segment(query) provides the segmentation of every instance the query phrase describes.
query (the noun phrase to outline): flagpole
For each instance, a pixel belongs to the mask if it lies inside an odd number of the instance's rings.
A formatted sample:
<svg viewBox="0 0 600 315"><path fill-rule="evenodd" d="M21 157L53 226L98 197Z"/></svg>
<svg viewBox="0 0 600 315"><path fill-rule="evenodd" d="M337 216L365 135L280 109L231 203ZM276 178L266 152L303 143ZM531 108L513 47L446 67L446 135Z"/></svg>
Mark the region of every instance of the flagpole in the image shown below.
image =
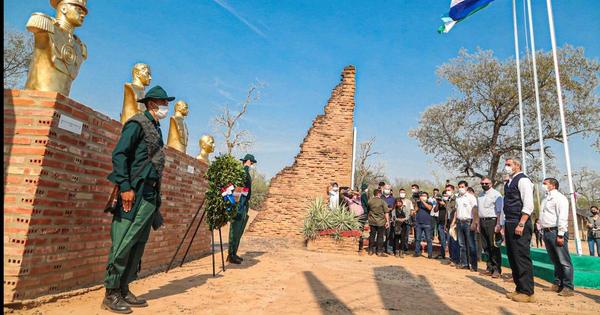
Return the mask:
<svg viewBox="0 0 600 315"><path fill-rule="evenodd" d="M533 74L535 94L536 104L537 119L538 129L538 133L540 148L540 155L542 166L542 180L546 178L546 168L544 150L544 146L541 115L539 96L539 91L537 75L536 54L535 43L533 27L531 1L532 0L527 0L528 14L529 26L529 30L531 41L531 51L533 67Z"/></svg>
<svg viewBox="0 0 600 315"><path fill-rule="evenodd" d="M582 255L581 244L577 219L575 194L572 176L570 157L570 152L568 143L568 139L565 120L564 106L563 102L558 63L553 15L551 0L547 0L547 8L553 56L555 77L558 101L561 121L563 144L567 170L567 174L570 192L571 208L572 212L577 254L580 256Z"/></svg>
<svg viewBox="0 0 600 315"><path fill-rule="evenodd" d="M523 108L522 99L521 75L520 68L520 55L518 39L517 17L516 10L516 0L513 0L513 15L514 37L514 41L516 61L517 77L517 81L519 104L520 132L521 139L522 153L522 161L523 173L527 174L525 145L524 128Z"/></svg>

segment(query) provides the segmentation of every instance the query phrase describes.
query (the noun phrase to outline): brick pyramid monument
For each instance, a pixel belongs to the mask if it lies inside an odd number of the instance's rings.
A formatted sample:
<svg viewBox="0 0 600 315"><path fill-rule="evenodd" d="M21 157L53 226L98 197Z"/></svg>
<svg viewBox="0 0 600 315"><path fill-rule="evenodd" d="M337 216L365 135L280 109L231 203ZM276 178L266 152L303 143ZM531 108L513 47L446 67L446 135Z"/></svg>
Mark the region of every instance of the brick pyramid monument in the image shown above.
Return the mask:
<svg viewBox="0 0 600 315"><path fill-rule="evenodd" d="M350 186L351 180L355 94L355 69L353 65L346 66L341 75L341 81L334 89L324 110L324 114L317 116L303 142L292 166L286 167L275 176L271 181L268 193L260 211L248 230L256 235L302 237L301 231L308 203L316 197L327 197L326 192L328 185L333 182L337 182L341 186Z"/></svg>

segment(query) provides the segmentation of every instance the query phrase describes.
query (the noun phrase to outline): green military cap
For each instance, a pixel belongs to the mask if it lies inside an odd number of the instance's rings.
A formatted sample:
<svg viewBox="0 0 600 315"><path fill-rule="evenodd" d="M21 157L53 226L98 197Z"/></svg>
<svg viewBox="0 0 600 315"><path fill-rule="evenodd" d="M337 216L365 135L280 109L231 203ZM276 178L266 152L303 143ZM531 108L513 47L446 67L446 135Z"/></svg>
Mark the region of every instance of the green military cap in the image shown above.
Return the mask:
<svg viewBox="0 0 600 315"><path fill-rule="evenodd" d="M256 159L255 159L254 155L250 154L246 154L244 158L243 159L239 159L243 162L250 160L253 163L257 163Z"/></svg>
<svg viewBox="0 0 600 315"><path fill-rule="evenodd" d="M157 85L153 87L146 93L144 98L136 100L138 101L136 102L145 103L151 99L165 100L172 101L176 98L175 97L169 96L168 96L166 92L162 87Z"/></svg>

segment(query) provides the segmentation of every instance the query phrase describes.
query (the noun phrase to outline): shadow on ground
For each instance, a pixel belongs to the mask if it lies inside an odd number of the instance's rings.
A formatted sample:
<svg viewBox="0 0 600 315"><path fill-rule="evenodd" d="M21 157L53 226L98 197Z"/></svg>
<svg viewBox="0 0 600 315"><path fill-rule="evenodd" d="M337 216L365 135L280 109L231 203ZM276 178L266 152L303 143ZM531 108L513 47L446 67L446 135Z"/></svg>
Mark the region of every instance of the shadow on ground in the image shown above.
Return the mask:
<svg viewBox="0 0 600 315"><path fill-rule="evenodd" d="M312 272L308 271L304 271L304 275L307 281L310 286L312 292L318 302L320 307L323 314L353 314L350 308L342 301L317 278Z"/></svg>
<svg viewBox="0 0 600 315"><path fill-rule="evenodd" d="M422 275L416 277L401 266L390 266L374 267L374 273L375 281L378 287L380 297L384 305L384 310L395 313L404 313L408 314L415 313L421 313L426 309L428 314L460 314L444 303L435 292L426 277ZM407 290L420 293L417 298L414 298L408 301L403 297L403 292Z"/></svg>
<svg viewBox="0 0 600 315"><path fill-rule="evenodd" d="M138 297L143 299L152 300L174 295L177 295L185 292L192 288L200 286L206 283L207 279L212 278L212 274L204 274L200 275L195 275L188 277L180 279L173 280L168 283L167 284L151 290L147 293L146 293ZM223 277L220 273L215 277Z"/></svg>

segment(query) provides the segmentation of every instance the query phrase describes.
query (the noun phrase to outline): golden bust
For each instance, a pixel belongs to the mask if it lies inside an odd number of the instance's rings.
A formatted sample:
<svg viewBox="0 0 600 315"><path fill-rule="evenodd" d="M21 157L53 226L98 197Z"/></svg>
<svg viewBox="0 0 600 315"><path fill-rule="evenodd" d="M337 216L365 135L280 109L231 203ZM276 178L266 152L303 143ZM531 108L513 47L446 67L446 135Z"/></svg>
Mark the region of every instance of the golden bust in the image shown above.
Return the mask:
<svg viewBox="0 0 600 315"><path fill-rule="evenodd" d="M138 99L142 99L145 95L145 87L149 85L151 81L151 72L149 67L147 64L139 63L134 65L132 72L132 83L125 83L124 88L124 94L123 105L121 115L121 123L125 123L128 119L137 113L145 111L145 104L136 102Z"/></svg>
<svg viewBox="0 0 600 315"><path fill-rule="evenodd" d="M204 135L200 138L199 145L201 149L201 150L200 154L195 158L197 159L206 162L208 165L209 161L209 157L210 153L214 152L214 139L212 136L208 135Z"/></svg>
<svg viewBox="0 0 600 315"><path fill-rule="evenodd" d="M185 117L189 112L187 103L181 100L175 103L175 113L170 119L170 124L167 142L167 146L171 147L181 152L186 153L187 144L188 140L188 132L187 127L184 121Z"/></svg>
<svg viewBox="0 0 600 315"><path fill-rule="evenodd" d="M42 13L33 13L26 25L28 31L34 33L34 48L25 89L58 92L68 97L72 82L77 76L81 65L87 57L87 51L86 47L77 36L73 34L75 28L81 26L87 13L86 0L50 0L51 6L56 9L56 19Z"/></svg>

